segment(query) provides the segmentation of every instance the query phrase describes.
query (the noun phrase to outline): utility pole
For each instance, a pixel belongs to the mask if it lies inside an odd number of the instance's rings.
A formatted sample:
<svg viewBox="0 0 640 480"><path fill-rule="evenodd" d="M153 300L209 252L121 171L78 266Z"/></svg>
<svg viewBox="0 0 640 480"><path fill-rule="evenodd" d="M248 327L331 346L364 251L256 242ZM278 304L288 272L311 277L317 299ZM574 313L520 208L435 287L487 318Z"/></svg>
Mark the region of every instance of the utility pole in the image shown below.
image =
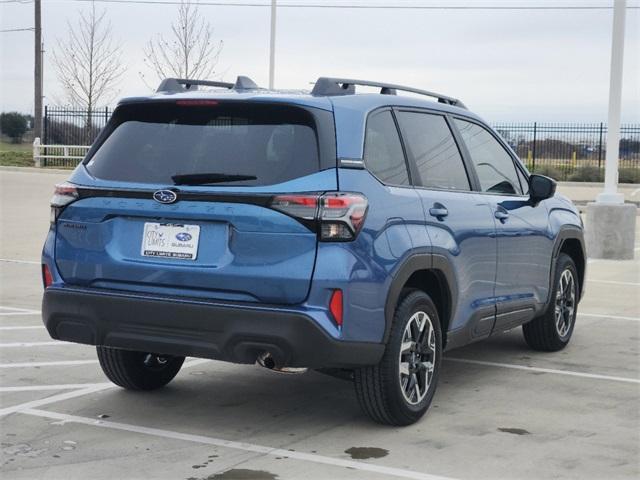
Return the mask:
<svg viewBox="0 0 640 480"><path fill-rule="evenodd" d="M270 38L270 49L269 72L269 89L274 89L275 63L275 48L276 26L276 11L277 9L276 0L271 0L271 15Z"/></svg>
<svg viewBox="0 0 640 480"><path fill-rule="evenodd" d="M34 131L34 137L42 138L42 113L43 91L42 55L41 11L41 0L35 0L34 3L35 18L34 29L35 34L34 43Z"/></svg>

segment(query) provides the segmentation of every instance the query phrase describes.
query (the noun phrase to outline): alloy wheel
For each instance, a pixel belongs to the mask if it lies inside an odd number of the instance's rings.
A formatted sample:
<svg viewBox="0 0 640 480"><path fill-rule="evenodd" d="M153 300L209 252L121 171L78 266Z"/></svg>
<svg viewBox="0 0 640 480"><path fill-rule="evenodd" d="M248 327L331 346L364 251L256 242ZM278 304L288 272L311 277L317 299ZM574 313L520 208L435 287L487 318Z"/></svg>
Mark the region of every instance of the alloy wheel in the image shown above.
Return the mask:
<svg viewBox="0 0 640 480"><path fill-rule="evenodd" d="M557 287L555 306L555 323L557 332L560 337L565 337L568 333L574 320L576 303L576 284L573 273L570 269L565 269L562 273Z"/></svg>
<svg viewBox="0 0 640 480"><path fill-rule="evenodd" d="M404 399L411 405L416 405L424 399L430 387L434 372L436 355L436 336L431 319L428 314L422 311L418 311L411 316L405 328L399 355L399 380Z"/></svg>

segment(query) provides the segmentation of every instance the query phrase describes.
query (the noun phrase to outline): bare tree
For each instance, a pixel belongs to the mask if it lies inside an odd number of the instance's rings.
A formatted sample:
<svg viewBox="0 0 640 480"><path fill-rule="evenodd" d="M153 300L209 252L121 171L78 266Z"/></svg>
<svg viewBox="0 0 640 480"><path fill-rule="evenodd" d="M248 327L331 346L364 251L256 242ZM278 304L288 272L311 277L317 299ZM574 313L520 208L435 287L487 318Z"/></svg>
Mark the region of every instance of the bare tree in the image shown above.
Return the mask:
<svg viewBox="0 0 640 480"><path fill-rule="evenodd" d="M210 23L201 17L198 6L189 0L182 0L178 10L178 18L171 24L171 35L167 38L161 34L150 40L144 49L145 62L160 80L170 77L197 79L211 78L214 74L223 46L223 41L216 42L213 38L213 28ZM140 73L142 78L147 84L144 74Z"/></svg>
<svg viewBox="0 0 640 480"><path fill-rule="evenodd" d="M87 111L87 127L89 136L92 127L91 114L101 103L105 104L112 100L117 93L117 84L125 70L121 60L121 46L113 41L111 25L106 18L106 11L96 14L95 4L92 3L91 10L81 12L76 23L67 22L68 26L68 38L64 40L59 40L53 54L54 62L66 101L75 107Z"/></svg>

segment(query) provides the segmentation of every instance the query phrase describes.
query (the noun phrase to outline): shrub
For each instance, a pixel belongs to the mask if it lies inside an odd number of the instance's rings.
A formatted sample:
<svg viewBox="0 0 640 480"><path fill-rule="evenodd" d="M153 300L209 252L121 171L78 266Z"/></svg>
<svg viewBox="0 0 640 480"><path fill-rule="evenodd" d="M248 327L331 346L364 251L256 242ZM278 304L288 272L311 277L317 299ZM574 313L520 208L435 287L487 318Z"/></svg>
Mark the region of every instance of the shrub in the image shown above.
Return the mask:
<svg viewBox="0 0 640 480"><path fill-rule="evenodd" d="M551 178L555 180L562 180L565 176L564 172L558 168L550 165L536 165L535 169L531 172L538 174L546 176Z"/></svg>
<svg viewBox="0 0 640 480"><path fill-rule="evenodd" d="M577 168L573 174L569 176L569 181L586 182L602 182L604 179L604 170L594 166L587 166L583 167Z"/></svg>
<svg viewBox="0 0 640 480"><path fill-rule="evenodd" d="M619 171L619 183L640 183L640 168L621 168Z"/></svg>
<svg viewBox="0 0 640 480"><path fill-rule="evenodd" d="M27 120L25 116L17 112L7 112L0 114L0 131L12 139L13 143L21 143L23 136L27 129Z"/></svg>

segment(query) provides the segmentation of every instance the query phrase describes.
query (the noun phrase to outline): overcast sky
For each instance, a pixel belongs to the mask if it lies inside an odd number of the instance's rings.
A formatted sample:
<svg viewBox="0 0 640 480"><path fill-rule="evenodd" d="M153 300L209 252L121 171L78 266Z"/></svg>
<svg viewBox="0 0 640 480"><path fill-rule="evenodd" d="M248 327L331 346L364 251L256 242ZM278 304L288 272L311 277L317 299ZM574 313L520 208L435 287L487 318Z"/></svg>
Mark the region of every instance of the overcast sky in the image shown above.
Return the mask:
<svg viewBox="0 0 640 480"><path fill-rule="evenodd" d="M608 92L612 10L379 10L312 8L281 8L278 12L276 67L276 88L307 88L319 76L343 76L405 84L441 92L461 99L473 110L490 121L564 121L595 122L606 121ZM230 82L239 74L248 75L261 85L268 84L269 7L200 6L200 14L214 25L216 38L225 41L218 68ZM148 92L140 77L144 45L154 34L167 33L177 10L176 5L96 3L98 10L106 9L115 37L123 46L123 58L128 70L119 85L120 97ZM15 110L30 112L33 108L33 32L0 33L0 111ZM80 10L90 8L90 4L74 0L43 0L43 37L45 44L45 104L55 104L60 95L50 53L58 40L66 37L67 21L74 22ZM623 121L640 123L640 8L627 9L623 106ZM395 5L520 6L608 6L613 2L606 0L412 0L408 1L376 0L334 0L327 1L285 0L279 3ZM0 30L33 26L33 2L0 0ZM629 6L640 7L639 0L629 0Z"/></svg>

